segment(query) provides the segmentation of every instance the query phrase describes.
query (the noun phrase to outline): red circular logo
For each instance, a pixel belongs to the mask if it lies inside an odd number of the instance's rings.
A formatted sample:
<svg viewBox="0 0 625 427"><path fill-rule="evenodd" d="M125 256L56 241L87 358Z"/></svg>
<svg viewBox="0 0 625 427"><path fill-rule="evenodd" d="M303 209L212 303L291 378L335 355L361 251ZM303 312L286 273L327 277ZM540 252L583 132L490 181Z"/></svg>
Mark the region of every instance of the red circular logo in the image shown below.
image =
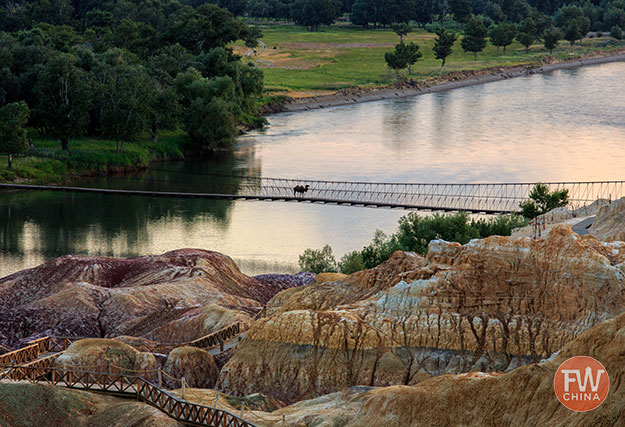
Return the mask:
<svg viewBox="0 0 625 427"><path fill-rule="evenodd" d="M604 401L608 394L609 390L610 382L607 371L603 365L593 358L584 356L579 356L568 359L559 366L554 378L554 388L556 395L562 404L573 411L584 412L592 410L596 408Z"/></svg>

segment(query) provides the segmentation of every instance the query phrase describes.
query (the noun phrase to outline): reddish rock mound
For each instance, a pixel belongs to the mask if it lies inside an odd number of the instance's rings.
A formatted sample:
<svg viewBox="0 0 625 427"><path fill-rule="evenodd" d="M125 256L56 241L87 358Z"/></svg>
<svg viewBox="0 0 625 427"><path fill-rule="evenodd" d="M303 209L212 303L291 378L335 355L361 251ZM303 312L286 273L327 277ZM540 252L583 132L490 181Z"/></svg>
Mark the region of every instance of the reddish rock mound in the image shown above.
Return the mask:
<svg viewBox="0 0 625 427"><path fill-rule="evenodd" d="M125 259L77 256L64 256L35 268L19 272L0 280L0 343L14 347L34 336L45 334L74 336L103 337L126 335L148 338L157 341L184 341L197 338L218 329L235 320L245 320L257 312L282 286L275 286L270 283L257 281L241 273L231 258L215 252L191 249L183 249L156 256L147 256Z"/></svg>

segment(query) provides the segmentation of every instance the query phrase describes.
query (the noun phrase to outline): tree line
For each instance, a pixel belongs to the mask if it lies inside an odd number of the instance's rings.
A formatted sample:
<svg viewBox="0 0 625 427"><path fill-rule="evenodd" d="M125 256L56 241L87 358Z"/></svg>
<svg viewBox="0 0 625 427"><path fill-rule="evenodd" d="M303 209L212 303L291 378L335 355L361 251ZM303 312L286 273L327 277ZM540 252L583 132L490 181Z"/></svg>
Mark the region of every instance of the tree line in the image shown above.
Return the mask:
<svg viewBox="0 0 625 427"><path fill-rule="evenodd" d="M20 153L27 148L25 127L30 127L59 140L64 151L69 149L71 140L85 135L116 140L118 152L124 152L124 143L149 134L156 143L161 130L184 129L190 138L187 150L200 153L230 147L239 123L262 120L256 115L255 100L263 91L263 74L251 64L246 64L226 46L239 39L254 47L260 34L257 28L244 25L227 10L205 2L128 0L106 1L47 0L43 1L14 1L0 9L0 145L0 151L12 154Z"/></svg>
<svg viewBox="0 0 625 427"><path fill-rule="evenodd" d="M625 29L625 0L619 0L218 0L219 5L228 9L237 15L268 19L292 21L312 31L318 29L319 25L330 24L343 17L348 17L353 24L371 28L387 27L394 23L413 22L420 26L452 20L460 24L466 24L474 16L481 17L487 27L494 23L509 22L518 24L530 17L542 30L553 25L559 28L563 21L568 19L566 6L575 6L581 10L584 18L588 20L588 30L608 32L615 28Z"/></svg>
<svg viewBox="0 0 625 427"><path fill-rule="evenodd" d="M488 22L483 16L471 16L464 25L461 41L461 46L464 51L473 53L475 61L478 54L486 48L488 41L497 48L498 55L501 47L505 55L507 47L516 40L525 47L526 54L532 45L541 42L551 55L560 40L567 40L572 47L576 41L583 39L591 27L591 21L584 14L584 10L580 7L567 5L558 10L553 19L548 19L538 16L536 20L531 17L526 17L519 23L501 21L497 23L491 21L487 28ZM386 64L391 68L398 71L407 68L410 75L411 68L422 56L418 45L413 42L405 44L402 38L413 30L409 23L391 23L391 28L400 36L400 42L395 47L394 51L385 53ZM442 24L436 31L436 37L433 48L435 58L442 61L441 68L445 66L446 58L452 53L454 45L459 35L451 31L446 30ZM611 28L610 35L618 39L623 38L623 32L618 25Z"/></svg>

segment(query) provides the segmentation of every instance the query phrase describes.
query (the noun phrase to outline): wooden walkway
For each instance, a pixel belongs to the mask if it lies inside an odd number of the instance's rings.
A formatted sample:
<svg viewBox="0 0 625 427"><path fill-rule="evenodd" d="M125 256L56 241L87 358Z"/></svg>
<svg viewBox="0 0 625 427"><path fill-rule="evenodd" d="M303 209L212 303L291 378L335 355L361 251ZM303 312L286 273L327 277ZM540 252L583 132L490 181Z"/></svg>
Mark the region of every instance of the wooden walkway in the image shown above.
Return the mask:
<svg viewBox="0 0 625 427"><path fill-rule="evenodd" d="M463 184L407 183L387 183L307 180L249 177L231 177L233 181L229 184L221 184L211 187L209 192L189 192L153 191L62 186L51 186L2 183L0 188L27 190L61 191L136 196L244 200L299 202L372 207L437 211L460 211L489 214L518 212L520 203L527 200L535 183L485 183ZM599 181L595 182L558 182L544 183L552 190L569 190L570 207L577 208L590 204L599 198L613 200L625 196L625 181ZM308 185L309 189L304 193L294 193L294 187Z"/></svg>
<svg viewBox="0 0 625 427"><path fill-rule="evenodd" d="M30 342L24 348L0 355L0 380L23 381L51 384L76 389L101 392L121 396L134 397L156 407L171 417L186 424L221 427L254 427L252 423L227 411L189 402L153 384L141 376L70 369L54 366L55 359L73 342L82 338L74 337L53 337L47 336ZM232 339L244 336L243 322L237 322L218 331L192 341L173 344L158 344L159 348L187 345L205 349L215 355L233 346ZM264 310L255 315L254 320L262 314Z"/></svg>

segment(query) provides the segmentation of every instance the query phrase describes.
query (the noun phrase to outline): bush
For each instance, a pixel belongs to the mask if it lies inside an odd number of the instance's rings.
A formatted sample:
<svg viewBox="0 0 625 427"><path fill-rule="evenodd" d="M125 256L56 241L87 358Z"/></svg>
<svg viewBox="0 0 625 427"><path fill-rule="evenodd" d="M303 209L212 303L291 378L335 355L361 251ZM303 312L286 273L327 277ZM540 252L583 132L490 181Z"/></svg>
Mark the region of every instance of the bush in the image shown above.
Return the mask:
<svg viewBox="0 0 625 427"><path fill-rule="evenodd" d="M550 193L548 186L541 183L539 183L534 186L529 195L529 200L521 203L520 206L523 216L530 219L534 218L556 208L566 206L568 203L568 190L555 190Z"/></svg>
<svg viewBox="0 0 625 427"><path fill-rule="evenodd" d="M358 251L352 251L342 257L339 263L339 267L341 272L345 274L351 274L358 271L365 269L364 261L360 252Z"/></svg>
<svg viewBox="0 0 625 427"><path fill-rule="evenodd" d="M597 31L596 34L597 38L603 37L603 33L601 31Z"/></svg>
<svg viewBox="0 0 625 427"><path fill-rule="evenodd" d="M618 40L621 40L623 37L623 30L617 25L616 25L611 28L610 35L614 38Z"/></svg>
<svg viewBox="0 0 625 427"><path fill-rule="evenodd" d="M324 272L337 272L337 263L335 258L329 245L325 245L321 250L306 249L303 254L299 256L299 265L302 271L312 272L317 274Z"/></svg>

